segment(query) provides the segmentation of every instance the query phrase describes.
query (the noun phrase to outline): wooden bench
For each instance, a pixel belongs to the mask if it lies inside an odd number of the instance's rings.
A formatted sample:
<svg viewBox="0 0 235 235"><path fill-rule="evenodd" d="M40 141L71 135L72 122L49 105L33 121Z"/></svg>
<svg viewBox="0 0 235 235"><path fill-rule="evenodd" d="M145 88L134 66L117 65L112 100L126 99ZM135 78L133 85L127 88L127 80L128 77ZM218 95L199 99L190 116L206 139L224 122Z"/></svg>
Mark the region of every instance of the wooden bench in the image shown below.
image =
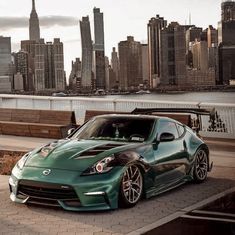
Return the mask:
<svg viewBox="0 0 235 235"><path fill-rule="evenodd" d="M74 111L68 111L46 110L40 110L18 109L12 109L0 108L0 134L11 135L27 136L49 138L63 138L67 136L67 132L69 128L76 127L76 122L75 115Z"/></svg>
<svg viewBox="0 0 235 235"><path fill-rule="evenodd" d="M176 120L190 127L191 127L191 115L187 114L163 113L155 113L150 115L163 116L168 117ZM85 118L84 120L85 122L94 117L99 115L112 114L131 114L127 112L124 112L110 111L100 110L86 110L85 114Z"/></svg>

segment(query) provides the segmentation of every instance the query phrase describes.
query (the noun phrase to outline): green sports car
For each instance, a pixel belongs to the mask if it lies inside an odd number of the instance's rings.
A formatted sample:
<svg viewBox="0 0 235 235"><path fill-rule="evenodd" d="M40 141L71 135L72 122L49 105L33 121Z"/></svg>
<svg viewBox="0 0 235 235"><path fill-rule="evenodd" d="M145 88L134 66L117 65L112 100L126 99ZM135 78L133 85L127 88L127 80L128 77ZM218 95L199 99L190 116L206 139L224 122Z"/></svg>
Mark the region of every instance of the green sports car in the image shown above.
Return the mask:
<svg viewBox="0 0 235 235"><path fill-rule="evenodd" d="M15 202L61 207L67 210L81 211L114 209L120 207L132 207L142 198L148 198L175 187L189 181L200 182L205 180L212 166L209 159L209 150L206 144L188 127L175 120L165 117L146 115L128 115L112 114L110 115L101 115L93 118L76 130L65 139L55 141L32 151L23 156L14 167L9 182L11 200Z"/></svg>

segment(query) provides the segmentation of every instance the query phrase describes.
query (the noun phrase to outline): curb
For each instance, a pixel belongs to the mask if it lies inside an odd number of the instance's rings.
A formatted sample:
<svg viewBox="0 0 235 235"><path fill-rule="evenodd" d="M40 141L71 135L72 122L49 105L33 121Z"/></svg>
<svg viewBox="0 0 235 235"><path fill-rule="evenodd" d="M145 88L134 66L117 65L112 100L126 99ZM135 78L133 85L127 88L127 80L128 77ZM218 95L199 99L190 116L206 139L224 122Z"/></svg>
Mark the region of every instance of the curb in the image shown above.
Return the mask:
<svg viewBox="0 0 235 235"><path fill-rule="evenodd" d="M212 202L233 192L235 192L235 187L228 189L218 194L212 196L197 203L182 209L161 219L155 222L145 226L141 228L126 234L127 235L140 235L152 230L165 224L175 219L176 219L189 212L196 209L199 209Z"/></svg>

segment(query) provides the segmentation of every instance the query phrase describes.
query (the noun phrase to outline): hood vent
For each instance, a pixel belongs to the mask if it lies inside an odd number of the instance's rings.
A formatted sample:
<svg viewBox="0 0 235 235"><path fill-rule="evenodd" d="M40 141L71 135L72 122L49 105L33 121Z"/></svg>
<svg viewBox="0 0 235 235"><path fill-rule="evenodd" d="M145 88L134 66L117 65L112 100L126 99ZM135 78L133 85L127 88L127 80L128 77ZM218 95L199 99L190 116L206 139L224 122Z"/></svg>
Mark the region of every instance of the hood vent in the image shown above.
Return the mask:
<svg viewBox="0 0 235 235"><path fill-rule="evenodd" d="M80 154L79 157L84 157L95 156L101 153L110 149L118 147L124 145L122 144L105 144L107 145L98 146L91 149L85 151Z"/></svg>

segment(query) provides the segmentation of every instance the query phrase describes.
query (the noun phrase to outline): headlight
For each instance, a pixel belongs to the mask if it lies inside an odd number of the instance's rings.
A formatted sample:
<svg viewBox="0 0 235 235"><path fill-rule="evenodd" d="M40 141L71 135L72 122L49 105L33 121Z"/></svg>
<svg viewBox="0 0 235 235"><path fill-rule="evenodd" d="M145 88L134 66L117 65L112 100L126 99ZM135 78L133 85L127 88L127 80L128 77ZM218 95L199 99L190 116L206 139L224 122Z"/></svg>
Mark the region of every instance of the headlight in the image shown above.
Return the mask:
<svg viewBox="0 0 235 235"><path fill-rule="evenodd" d="M17 163L18 168L21 170L22 170L27 160L30 153L28 153L24 155Z"/></svg>
<svg viewBox="0 0 235 235"><path fill-rule="evenodd" d="M109 171L114 167L109 165L111 164L110 163L115 159L114 155L112 155L110 156L105 158L95 164L91 167L90 167L86 170L84 171L82 175L86 175L99 174L105 173Z"/></svg>

